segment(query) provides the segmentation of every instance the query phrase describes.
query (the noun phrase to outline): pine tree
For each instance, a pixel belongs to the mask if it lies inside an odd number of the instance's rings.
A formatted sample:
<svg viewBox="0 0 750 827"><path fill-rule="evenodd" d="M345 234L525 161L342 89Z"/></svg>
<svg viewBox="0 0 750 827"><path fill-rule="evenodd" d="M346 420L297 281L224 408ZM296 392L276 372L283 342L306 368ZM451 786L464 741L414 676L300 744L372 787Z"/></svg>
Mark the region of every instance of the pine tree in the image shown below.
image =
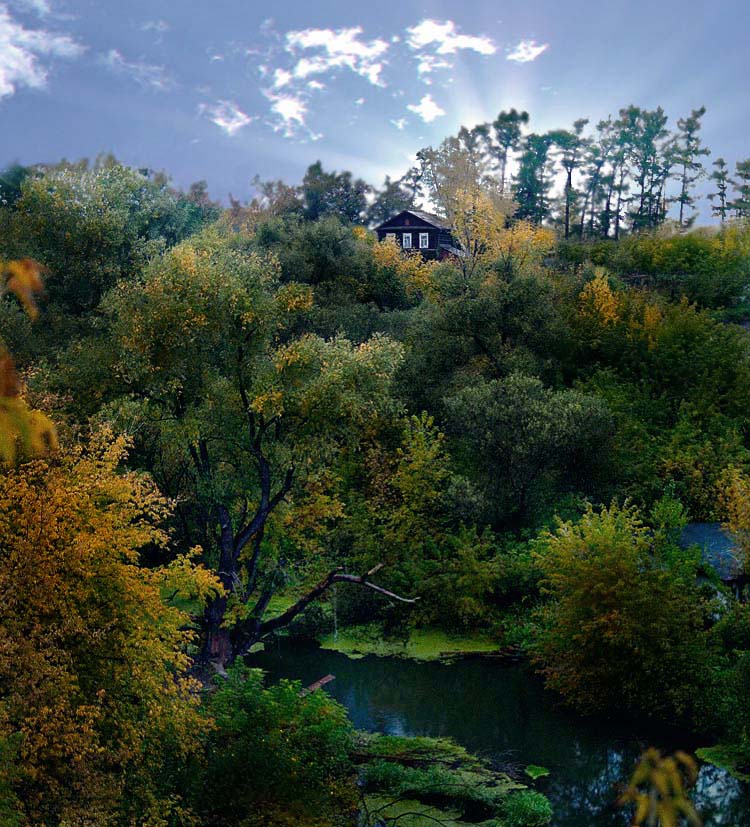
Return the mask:
<svg viewBox="0 0 750 827"><path fill-rule="evenodd" d="M714 216L718 216L723 224L730 209L728 201L728 192L730 180L728 172L728 166L723 157L719 157L713 163L715 170L711 173L710 178L715 184L716 188L716 192L708 194L708 198L713 202L716 201L719 203L712 203L712 212Z"/></svg>
<svg viewBox="0 0 750 827"><path fill-rule="evenodd" d="M551 133L552 141L559 151L559 159L566 176L563 199L563 213L564 235L566 239L570 237L571 209L576 196L573 186L573 174L581 165L584 153L590 141L582 136L583 129L588 123L588 119L579 119L574 122L573 131L561 130Z"/></svg>
<svg viewBox="0 0 750 827"><path fill-rule="evenodd" d="M732 180L736 196L728 206L733 210L737 218L750 218L750 158L740 161L735 164L735 172L736 178Z"/></svg>
<svg viewBox="0 0 750 827"><path fill-rule="evenodd" d="M709 154L709 150L701 146L702 142L698 134L701 128L701 119L707 110L703 106L699 109L693 110L690 116L677 120L678 132L674 145L673 159L678 171L676 177L680 185L680 191L675 200L679 205L679 223L681 227L694 222L695 214L686 220L685 211L693 208L696 200L693 192L696 182L705 175L703 165L700 158Z"/></svg>
<svg viewBox="0 0 750 827"><path fill-rule="evenodd" d="M541 135L533 133L526 137L524 149L520 159L520 165L514 184L514 199L518 205L516 213L517 218L525 218L540 224L549 216L550 210L549 194L552 184L550 150L554 137L550 134Z"/></svg>
<svg viewBox="0 0 750 827"><path fill-rule="evenodd" d="M522 127L529 123L529 114L525 111L519 112L514 108L507 112L503 111L499 113L492 125L494 133L494 155L498 163L500 176L500 188L504 193L507 179L507 166L512 153L518 150L521 144Z"/></svg>

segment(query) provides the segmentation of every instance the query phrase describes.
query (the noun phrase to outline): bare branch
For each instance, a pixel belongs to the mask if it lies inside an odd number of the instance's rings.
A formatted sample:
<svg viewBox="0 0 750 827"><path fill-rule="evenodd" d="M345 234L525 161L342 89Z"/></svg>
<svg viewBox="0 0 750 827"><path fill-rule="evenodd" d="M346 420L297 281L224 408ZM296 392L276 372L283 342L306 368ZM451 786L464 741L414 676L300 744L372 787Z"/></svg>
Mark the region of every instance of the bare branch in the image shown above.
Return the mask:
<svg viewBox="0 0 750 827"><path fill-rule="evenodd" d="M336 583L345 582L363 586L397 601L409 604L415 603L420 598L406 598L365 579L381 569L384 564L380 563L364 575L360 576L344 573L342 567L333 570L314 587L283 613L260 624L258 628L258 639L274 631L287 625L314 600L325 592Z"/></svg>

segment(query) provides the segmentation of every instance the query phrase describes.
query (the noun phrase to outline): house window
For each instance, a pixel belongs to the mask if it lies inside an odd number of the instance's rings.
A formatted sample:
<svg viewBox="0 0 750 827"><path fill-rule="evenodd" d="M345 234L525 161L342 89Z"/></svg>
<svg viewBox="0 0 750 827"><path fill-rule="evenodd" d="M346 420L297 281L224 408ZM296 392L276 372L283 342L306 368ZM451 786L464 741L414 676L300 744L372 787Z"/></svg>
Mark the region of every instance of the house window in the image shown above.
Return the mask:
<svg viewBox="0 0 750 827"><path fill-rule="evenodd" d="M404 233L402 237L402 247L405 249L412 249L412 233Z"/></svg>
<svg viewBox="0 0 750 827"><path fill-rule="evenodd" d="M425 249L429 248L429 233L419 233L419 249Z"/></svg>
<svg viewBox="0 0 750 827"><path fill-rule="evenodd" d="M395 233L386 233L385 238L387 241L391 241L395 242L397 238L397 234Z"/></svg>

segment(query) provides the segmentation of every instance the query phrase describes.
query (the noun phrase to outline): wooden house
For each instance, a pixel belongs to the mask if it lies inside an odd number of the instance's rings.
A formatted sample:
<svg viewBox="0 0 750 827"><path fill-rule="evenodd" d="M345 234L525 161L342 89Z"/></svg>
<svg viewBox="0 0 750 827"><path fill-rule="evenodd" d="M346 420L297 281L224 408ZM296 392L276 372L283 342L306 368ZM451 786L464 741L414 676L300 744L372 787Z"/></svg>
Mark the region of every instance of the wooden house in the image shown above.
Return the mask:
<svg viewBox="0 0 750 827"><path fill-rule="evenodd" d="M391 237L403 250L418 250L425 259L443 259L450 256L460 256L461 252L453 236L450 225L443 219L434 214L418 210L404 210L375 228L379 242Z"/></svg>

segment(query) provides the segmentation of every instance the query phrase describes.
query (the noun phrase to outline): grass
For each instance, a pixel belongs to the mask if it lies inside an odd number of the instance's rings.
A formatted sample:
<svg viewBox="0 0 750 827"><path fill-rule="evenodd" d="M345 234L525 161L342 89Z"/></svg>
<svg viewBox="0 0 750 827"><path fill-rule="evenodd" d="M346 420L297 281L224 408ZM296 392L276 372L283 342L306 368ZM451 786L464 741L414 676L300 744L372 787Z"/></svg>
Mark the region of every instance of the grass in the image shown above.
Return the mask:
<svg viewBox="0 0 750 827"><path fill-rule="evenodd" d="M336 641L331 633L320 638L321 648L340 652L352 658L358 658L369 655L402 657L420 661L449 660L465 653L480 654L497 652L499 647L497 640L485 635L453 636L438 630L425 629L413 630L406 641L382 638L382 630L375 624L350 627L339 632Z"/></svg>
<svg viewBox="0 0 750 827"><path fill-rule="evenodd" d="M736 779L745 782L750 781L750 770L746 754L731 745L719 745L712 747L696 749L696 755L700 760L725 770Z"/></svg>
<svg viewBox="0 0 750 827"><path fill-rule="evenodd" d="M365 791L369 826L382 823L419 826L436 823L451 827L460 827L471 824L487 827L544 827L551 820L551 808L547 799L449 739L420 737L415 738L359 733L357 746L360 768L360 783Z"/></svg>

